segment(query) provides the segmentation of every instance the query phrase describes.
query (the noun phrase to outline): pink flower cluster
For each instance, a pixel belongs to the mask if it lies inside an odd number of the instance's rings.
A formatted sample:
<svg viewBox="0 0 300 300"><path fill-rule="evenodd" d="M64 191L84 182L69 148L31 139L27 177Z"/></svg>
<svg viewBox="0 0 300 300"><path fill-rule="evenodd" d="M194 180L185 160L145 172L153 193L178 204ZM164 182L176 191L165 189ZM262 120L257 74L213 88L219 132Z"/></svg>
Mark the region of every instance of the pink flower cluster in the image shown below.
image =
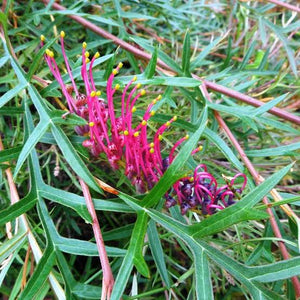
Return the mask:
<svg viewBox="0 0 300 300"><path fill-rule="evenodd" d="M161 126L150 140L148 132L148 121L155 113L153 106L161 99L160 95L150 102L142 118L137 124L133 124L133 115L136 110L135 103L146 93L139 83L135 84L137 78L135 75L124 88L121 94L121 102L119 106L120 113L116 113L114 101L114 96L121 86L113 84L114 78L122 67L122 62L113 70L108 79L106 89L106 99L100 98L101 92L96 89L92 71L95 60L100 56L98 52L90 59L90 54L86 49L87 45L83 42L82 53L82 61L81 74L85 89L84 93L79 92L72 74L65 50L64 43L65 32L60 33L60 42L66 68L71 81L71 86L66 86L63 80L53 52L47 48L45 55L45 59L53 75L59 84L66 99L70 111L87 120L87 124L83 126L76 126L75 131L80 135L89 137L82 144L88 148L94 156L104 153L113 169L123 168L126 175L135 187L138 193L143 193L149 190L157 183L174 159L176 149L189 137L186 136L177 141L171 149L168 156L162 158L161 143L163 139L163 134L177 118L175 116ZM165 195L167 208L179 203L183 215L190 209L200 208L203 214L211 214L234 203L234 198L241 193L246 184L246 175L238 174L225 186L218 188L216 179L208 172L205 165L199 165L195 170L193 176L183 178L176 182L171 189ZM241 188L234 190L233 185L237 177L242 177L244 182ZM201 150L201 146L192 151L192 155ZM41 35L41 44L43 47L45 38Z"/></svg>

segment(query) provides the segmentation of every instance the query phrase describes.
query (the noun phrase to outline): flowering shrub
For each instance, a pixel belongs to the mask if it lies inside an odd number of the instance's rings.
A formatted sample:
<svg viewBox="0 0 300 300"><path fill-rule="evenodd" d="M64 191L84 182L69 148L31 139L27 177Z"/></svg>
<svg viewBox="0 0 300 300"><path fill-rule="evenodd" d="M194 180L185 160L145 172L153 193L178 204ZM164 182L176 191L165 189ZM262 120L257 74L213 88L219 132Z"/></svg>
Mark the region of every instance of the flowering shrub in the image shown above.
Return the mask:
<svg viewBox="0 0 300 300"><path fill-rule="evenodd" d="M64 40L65 33L61 31L60 38L61 48L65 63L72 85L67 87L64 83L52 51L47 49L45 55L45 59L53 75L59 84L66 99L70 111L87 120L87 124L83 126L77 126L75 130L77 134L89 137L83 142L83 146L88 148L94 157L104 152L113 169L124 168L125 174L135 187L138 193L143 193L151 189L158 181L173 161L176 149L187 139L188 135L178 140L171 149L169 155L165 156L161 150L161 145L163 134L178 117L173 117L159 128L150 140L147 131L148 120L155 114L153 107L161 98L160 94L148 106L141 121L137 125L133 125L133 115L136 110L135 103L146 93L144 89L140 89L141 84L135 84L138 77L134 76L124 88L121 97L121 111L119 115L116 114L114 103L114 94L120 88L119 84L113 85L114 78L122 67L122 62L113 70L108 79L106 89L106 99L100 98L101 92L96 89L92 70L95 60L100 56L98 52L90 59L90 54L86 49L87 45L83 42L81 74L85 88L84 94L80 92L75 83L65 51ZM179 203L183 215L190 209L201 209L202 214L210 215L235 203L235 199L239 198L247 182L246 176L240 173L235 176L223 186L219 187L214 176L207 171L206 165L200 164L193 172L191 176L184 177L177 181L165 195L166 207L169 208ZM243 182L239 188L234 188L235 182L240 176ZM201 146L192 151L192 156L203 148ZM42 35L41 40L42 47L45 39Z"/></svg>

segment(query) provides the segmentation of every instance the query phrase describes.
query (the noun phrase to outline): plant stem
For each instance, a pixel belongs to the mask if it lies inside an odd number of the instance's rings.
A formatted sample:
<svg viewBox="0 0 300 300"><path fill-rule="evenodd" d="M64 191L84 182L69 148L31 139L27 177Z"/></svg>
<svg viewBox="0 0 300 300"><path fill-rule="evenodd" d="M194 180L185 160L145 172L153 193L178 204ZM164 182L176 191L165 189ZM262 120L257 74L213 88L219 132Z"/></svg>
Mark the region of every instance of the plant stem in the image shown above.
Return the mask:
<svg viewBox="0 0 300 300"><path fill-rule="evenodd" d="M86 184L80 177L79 179L80 185L81 185L86 202L88 210L92 218L92 226L97 246L100 260L103 272L102 291L101 300L110 299L112 288L113 290L114 280L113 275L110 266L105 247L104 241L102 235L101 230L97 216L88 186Z"/></svg>
<svg viewBox="0 0 300 300"><path fill-rule="evenodd" d="M300 13L300 8L296 6L292 5L288 3L277 0L267 0L267 2L270 2L275 4L279 6L281 6L289 10L292 10L298 13Z"/></svg>

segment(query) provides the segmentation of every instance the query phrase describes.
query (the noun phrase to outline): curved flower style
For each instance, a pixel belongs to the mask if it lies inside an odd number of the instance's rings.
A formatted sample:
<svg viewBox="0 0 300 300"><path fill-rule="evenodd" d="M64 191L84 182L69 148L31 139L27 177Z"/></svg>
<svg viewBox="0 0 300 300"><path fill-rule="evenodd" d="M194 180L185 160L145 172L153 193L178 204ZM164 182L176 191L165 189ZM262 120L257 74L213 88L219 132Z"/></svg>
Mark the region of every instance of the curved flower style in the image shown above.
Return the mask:
<svg viewBox="0 0 300 300"><path fill-rule="evenodd" d="M83 146L88 148L94 156L104 153L113 169L124 168L125 174L135 187L138 193L143 193L151 189L158 181L173 161L176 149L187 139L188 135L178 140L171 149L169 155L163 158L161 150L161 143L164 133L178 117L174 117L158 128L151 141L148 136L147 129L148 121L155 113L153 107L161 98L160 94L149 104L140 123L135 126L133 122L133 115L136 110L135 103L146 93L139 83L135 84L138 77L134 76L124 88L122 92L120 112L117 116L114 104L114 94L121 87L117 84L113 85L114 78L122 67L122 62L113 70L108 79L106 89L106 100L101 98L101 92L96 89L92 71L95 60L100 56L98 52L90 59L90 53L86 50L87 44L83 42L81 75L83 80L85 89L84 93L80 93L77 87L65 52L64 41L65 33L61 31L60 38L61 48L65 63L72 85L67 87L64 83L52 51L47 49L45 55L45 59L53 75L59 84L67 101L70 112L74 113L87 120L87 125L74 127L77 134L89 137L83 142ZM183 215L190 209L200 209L204 215L210 215L226 207L235 203L235 199L239 197L246 185L247 180L245 174L237 174L225 186L219 187L213 175L208 172L205 165L201 164L194 171L194 175L179 179L165 195L167 209L179 203ZM239 176L244 180L240 188L234 189L233 185ZM192 156L203 148L201 146L192 151ZM45 38L41 35L41 43L43 47Z"/></svg>

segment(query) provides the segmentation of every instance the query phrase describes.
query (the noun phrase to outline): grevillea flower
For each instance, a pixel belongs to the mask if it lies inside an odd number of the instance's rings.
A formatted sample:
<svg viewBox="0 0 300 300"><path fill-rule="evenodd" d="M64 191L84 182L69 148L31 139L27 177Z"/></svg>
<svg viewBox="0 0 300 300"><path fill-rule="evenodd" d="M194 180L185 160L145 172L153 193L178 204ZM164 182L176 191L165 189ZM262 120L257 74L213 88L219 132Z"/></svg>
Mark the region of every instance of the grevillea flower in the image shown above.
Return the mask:
<svg viewBox="0 0 300 300"><path fill-rule="evenodd" d="M136 83L137 77L135 76L130 80L121 93L121 103L118 107L120 112L116 114L114 95L120 88L119 84L114 85L114 79L122 67L122 62L114 69L107 80L106 91L106 99L101 98L101 92L96 89L92 71L95 60L100 56L98 52L90 59L90 53L86 50L87 44L83 42L82 49L82 61L81 74L85 90L81 92L76 85L65 51L64 42L65 33L61 31L60 38L61 48L66 68L70 78L71 86L67 86L64 82L52 51L47 49L45 53L45 59L53 75L59 84L67 101L70 112L78 115L88 121L86 126L77 126L75 130L77 134L89 137L83 142L83 146L88 148L94 157L104 152L112 169L122 169L135 187L138 193L143 193L150 190L159 180L173 161L178 147L188 139L187 135L178 140L171 149L168 156L161 149L164 132L177 120L176 115L159 127L152 138L148 133L148 122L155 113L153 107L161 99L160 95L151 101L145 111L142 119L136 124L133 120L133 116L136 110L136 104L140 97L144 96L146 92L141 88L141 84ZM167 209L179 203L183 215L190 209L200 210L205 215L213 213L235 203L235 199L239 197L246 185L247 180L245 174L236 174L226 185L219 187L213 175L208 172L205 165L201 164L194 170L192 175L179 179L165 195ZM239 188L234 188L235 182L238 177L244 181ZM201 150L201 146L192 151L191 156ZM41 35L41 44L43 47L45 38Z"/></svg>

